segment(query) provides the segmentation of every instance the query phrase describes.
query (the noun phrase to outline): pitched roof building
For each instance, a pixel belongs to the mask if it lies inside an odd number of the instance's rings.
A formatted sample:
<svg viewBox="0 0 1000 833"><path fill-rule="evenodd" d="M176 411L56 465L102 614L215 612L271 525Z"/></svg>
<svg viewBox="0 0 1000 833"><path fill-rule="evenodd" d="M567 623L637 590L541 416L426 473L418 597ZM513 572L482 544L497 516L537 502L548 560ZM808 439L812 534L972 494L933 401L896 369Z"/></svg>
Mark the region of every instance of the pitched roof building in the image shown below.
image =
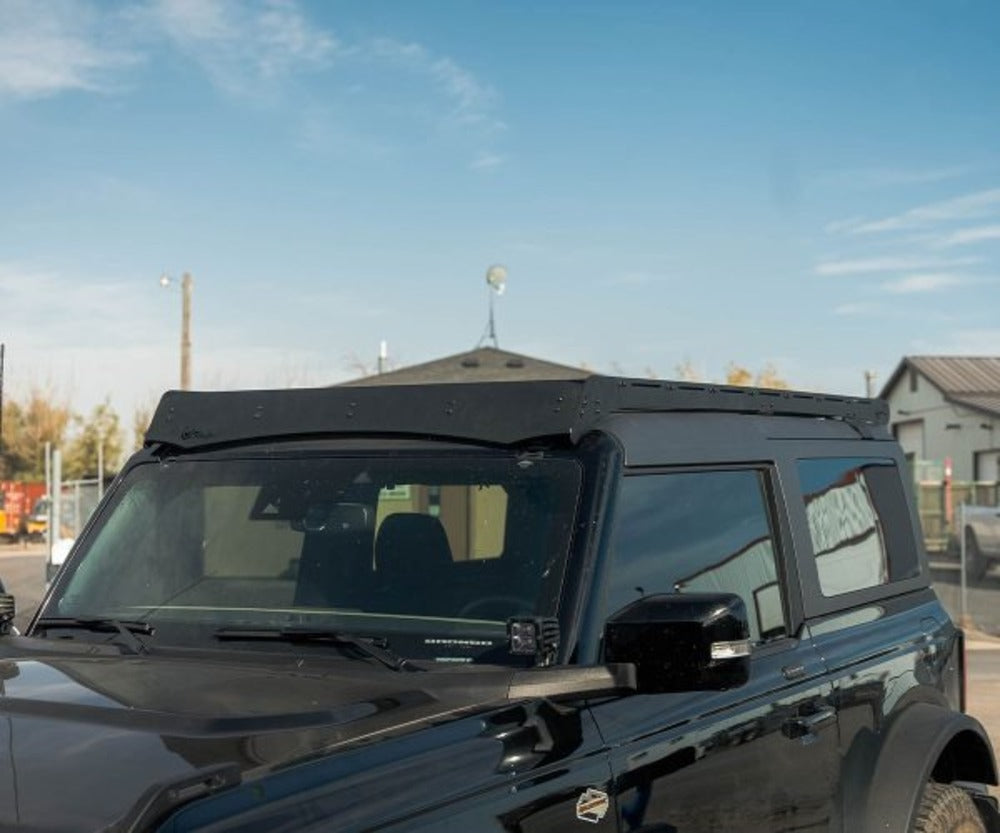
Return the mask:
<svg viewBox="0 0 1000 833"><path fill-rule="evenodd" d="M915 460L951 461L954 480L996 482L1000 477L1000 357L934 356L908 356L903 358L886 383L880 395L889 402L892 428L908 457Z"/></svg>
<svg viewBox="0 0 1000 833"><path fill-rule="evenodd" d="M363 377L342 383L347 386L359 386L393 384L415 384L453 382L489 382L523 380L560 380L584 378L591 375L591 370L556 363L492 347L479 347L469 351L379 374Z"/></svg>

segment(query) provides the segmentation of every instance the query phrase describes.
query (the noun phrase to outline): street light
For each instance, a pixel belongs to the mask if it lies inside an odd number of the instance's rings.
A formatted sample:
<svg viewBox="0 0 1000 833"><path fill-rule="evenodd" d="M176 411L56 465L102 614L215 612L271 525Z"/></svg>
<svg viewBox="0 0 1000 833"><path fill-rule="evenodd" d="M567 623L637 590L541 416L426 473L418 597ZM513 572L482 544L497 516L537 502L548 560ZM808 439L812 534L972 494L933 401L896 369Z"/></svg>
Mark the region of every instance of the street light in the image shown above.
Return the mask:
<svg viewBox="0 0 1000 833"><path fill-rule="evenodd" d="M182 303L180 385L181 390L190 390L190 360L191 350L190 327L193 280L189 272L184 272L181 281ZM168 288L174 280L167 274L163 273L160 278L160 285L164 288Z"/></svg>

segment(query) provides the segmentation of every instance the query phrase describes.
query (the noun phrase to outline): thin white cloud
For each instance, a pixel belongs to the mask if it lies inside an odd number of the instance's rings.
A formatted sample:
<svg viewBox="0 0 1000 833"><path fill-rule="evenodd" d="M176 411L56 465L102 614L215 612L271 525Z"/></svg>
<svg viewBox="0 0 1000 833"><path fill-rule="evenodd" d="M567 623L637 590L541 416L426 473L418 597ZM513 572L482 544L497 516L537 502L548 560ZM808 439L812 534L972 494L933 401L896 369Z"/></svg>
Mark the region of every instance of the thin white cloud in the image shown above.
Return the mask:
<svg viewBox="0 0 1000 833"><path fill-rule="evenodd" d="M1000 211L1000 187L973 193L950 199L923 205L900 214L873 221L841 222L836 232L858 235L876 234L931 227L943 222L966 220L990 216Z"/></svg>
<svg viewBox="0 0 1000 833"><path fill-rule="evenodd" d="M970 355L993 356L1000 355L1000 328L971 328L943 334L940 338L932 340L924 339L913 342L913 353Z"/></svg>
<svg viewBox="0 0 1000 833"><path fill-rule="evenodd" d="M968 166L950 166L924 169L905 169L877 167L850 169L830 172L820 176L820 182L864 190L936 183L956 179L969 174L973 169Z"/></svg>
<svg viewBox="0 0 1000 833"><path fill-rule="evenodd" d="M956 246L968 245L996 240L1000 240L1000 225L986 225L961 229L942 237L932 244L939 248L948 248Z"/></svg>
<svg viewBox="0 0 1000 833"><path fill-rule="evenodd" d="M266 0L252 3L233 0L155 0L149 11L150 18L176 47L197 62L216 86L230 94L257 95L261 83L273 81L299 71L324 68L342 47L332 34L310 23L292 0Z"/></svg>
<svg viewBox="0 0 1000 833"><path fill-rule="evenodd" d="M495 114L499 96L494 88L482 82L472 73L447 57L436 56L420 43L405 43L389 38L376 38L363 47L362 52L375 60L388 62L429 78L450 103L453 119L460 124L472 125L493 132L502 130L507 126Z"/></svg>
<svg viewBox="0 0 1000 833"><path fill-rule="evenodd" d="M474 170L492 170L504 164L505 158L498 154L483 152L478 155L470 164L470 168Z"/></svg>
<svg viewBox="0 0 1000 833"><path fill-rule="evenodd" d="M41 14L37 0L0 0L0 98L32 99L67 91L112 92L127 89L135 77L127 71L146 59L176 61L178 53L193 62L220 92L255 103L275 104L284 101L292 80L306 73L328 72L336 64L338 81L346 95L370 89L362 104L342 113L334 102L313 103L312 109L325 108L322 119L312 114L301 120L299 146L312 150L342 153L357 150L363 154L383 156L390 151L385 135L405 135L405 131L387 131L379 119L384 113L409 117L416 113L431 126L481 143L467 164L471 170L486 171L504 164L506 158L488 146L507 125L498 117L498 92L449 56L438 54L420 43L373 37L344 44L334 33L311 20L296 0L153 0L118 8L90 0L47 0ZM367 69L382 73L383 85L357 82Z"/></svg>
<svg viewBox="0 0 1000 833"><path fill-rule="evenodd" d="M917 273L897 280L886 282L881 285L882 289L893 294L914 294L935 292L971 282L967 276L951 273Z"/></svg>
<svg viewBox="0 0 1000 833"><path fill-rule="evenodd" d="M824 232L831 235L835 235L848 232L865 222L866 218L859 216L852 217L830 222L824 226Z"/></svg>
<svg viewBox="0 0 1000 833"><path fill-rule="evenodd" d="M103 279L11 262L0 264L0 295L4 300L4 335L7 363L5 378L13 397L22 396L35 386L51 386L57 394L72 398L74 410L85 413L109 396L120 413L127 415L135 402L150 395L149 387L162 377L162 387L176 383L177 359L176 323L179 318L179 306L157 304L163 293L152 276L148 282ZM44 315L39 315L39 304L44 305Z"/></svg>
<svg viewBox="0 0 1000 833"><path fill-rule="evenodd" d="M106 280L30 265L0 262L0 296L4 303L3 340L6 346L5 384L12 398L22 397L35 386L52 387L55 393L71 400L74 411L85 413L108 397L126 423L136 407L156 400L164 389L178 386L178 338L180 296L173 288L164 292L153 274L147 278ZM262 341L247 346L243 324L208 326L206 303L199 302L197 284L193 333L193 383L198 388L264 387L331 383L337 374L331 370L329 346L290 336L288 331L277 329ZM264 299L276 322L294 322L302 330L302 309L313 310L325 321L331 308L346 319L383 320L386 308L359 295L333 290L295 294L299 305L293 304L288 293L257 284L244 289L246 295ZM44 304L44 315L39 315L39 304Z"/></svg>
<svg viewBox="0 0 1000 833"><path fill-rule="evenodd" d="M947 259L930 257L887 256L852 260L830 260L821 262L813 269L818 276L834 276L932 269L939 269L970 265L982 262L982 258L968 257Z"/></svg>
<svg viewBox="0 0 1000 833"><path fill-rule="evenodd" d="M31 0L0 0L0 98L32 99L46 97L69 91L109 92L119 88L122 70L134 65L140 58L121 44L112 43L116 29L110 16L101 20L89 4L52 0L40 11L38 3Z"/></svg>

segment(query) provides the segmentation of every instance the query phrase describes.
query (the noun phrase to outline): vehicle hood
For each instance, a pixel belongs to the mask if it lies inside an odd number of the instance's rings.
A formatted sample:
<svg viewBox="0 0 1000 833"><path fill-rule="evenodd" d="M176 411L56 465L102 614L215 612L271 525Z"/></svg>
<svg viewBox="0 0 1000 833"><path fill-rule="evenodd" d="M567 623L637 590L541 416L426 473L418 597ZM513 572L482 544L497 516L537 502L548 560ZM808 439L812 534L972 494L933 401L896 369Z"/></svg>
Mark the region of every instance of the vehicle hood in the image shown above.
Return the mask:
<svg viewBox="0 0 1000 833"><path fill-rule="evenodd" d="M9 636L0 647L0 829L95 831L122 823L150 791L224 764L242 781L261 778L285 766L382 737L401 736L506 702L512 670L457 668L438 671L396 671L361 660L313 660L291 655L225 654L207 660L204 656L124 656L107 647L68 642L65 650L51 641Z"/></svg>

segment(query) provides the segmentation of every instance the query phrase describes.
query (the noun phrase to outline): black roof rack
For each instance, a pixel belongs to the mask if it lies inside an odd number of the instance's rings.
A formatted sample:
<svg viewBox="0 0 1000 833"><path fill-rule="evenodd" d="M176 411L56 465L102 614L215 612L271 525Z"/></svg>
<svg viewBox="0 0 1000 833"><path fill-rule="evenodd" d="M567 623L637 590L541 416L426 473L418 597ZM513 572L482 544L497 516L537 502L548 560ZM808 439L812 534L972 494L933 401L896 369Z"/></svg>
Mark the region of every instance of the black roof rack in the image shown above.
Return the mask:
<svg viewBox="0 0 1000 833"><path fill-rule="evenodd" d="M591 376L580 380L434 384L215 392L169 391L163 395L146 436L146 444L159 443L189 449L249 440L345 434L421 436L510 444L538 437L563 435L575 442L611 413L699 411L827 418L850 423L863 433L888 422L888 408L885 401L782 390L771 390L681 382Z"/></svg>

